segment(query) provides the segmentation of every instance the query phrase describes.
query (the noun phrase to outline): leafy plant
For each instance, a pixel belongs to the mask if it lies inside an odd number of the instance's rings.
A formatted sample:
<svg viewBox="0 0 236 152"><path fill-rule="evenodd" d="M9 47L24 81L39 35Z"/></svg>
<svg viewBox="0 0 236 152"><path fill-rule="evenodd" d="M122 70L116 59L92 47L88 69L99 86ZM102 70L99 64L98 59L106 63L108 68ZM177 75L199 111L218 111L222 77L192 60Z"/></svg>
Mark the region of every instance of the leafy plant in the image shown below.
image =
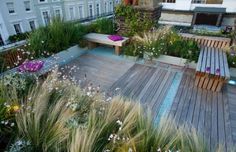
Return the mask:
<svg viewBox="0 0 236 152"><path fill-rule="evenodd" d="M56 53L65 49L66 49L71 46L79 43L86 31L85 27L81 25L76 25L76 27L73 23L65 22L64 22L59 19L54 19L50 25L46 27L42 27L34 31L29 37L29 41L30 45L29 49L33 52L36 57L44 56L46 55L47 56Z"/></svg>
<svg viewBox="0 0 236 152"><path fill-rule="evenodd" d="M146 32L142 34L136 35L134 37L135 42L133 43L138 43L143 50L144 50L144 54L148 55L148 58L151 59L154 57L157 57L162 54L168 55L185 58L189 61L193 61L197 62L200 51L196 42L191 40L186 40L184 39L176 32L169 26L163 26L165 27L161 27L156 30L150 32Z"/></svg>
<svg viewBox="0 0 236 152"><path fill-rule="evenodd" d="M31 32L24 32L26 33L21 33L9 36L8 40L12 43L23 40L26 40L28 37L30 33Z"/></svg>
<svg viewBox="0 0 236 152"><path fill-rule="evenodd" d="M117 19L124 20L124 25L126 29L125 33L121 33L125 36L132 36L136 34L141 33L145 31L148 31L155 26L155 22L149 19L148 18L146 15L134 9L132 6L120 4L121 5L116 6L115 13Z"/></svg>
<svg viewBox="0 0 236 152"><path fill-rule="evenodd" d="M104 34L114 34L115 30L114 29L114 25L112 20L111 19L103 18L104 19L99 19L92 23L88 26L88 31L90 32L94 32Z"/></svg>

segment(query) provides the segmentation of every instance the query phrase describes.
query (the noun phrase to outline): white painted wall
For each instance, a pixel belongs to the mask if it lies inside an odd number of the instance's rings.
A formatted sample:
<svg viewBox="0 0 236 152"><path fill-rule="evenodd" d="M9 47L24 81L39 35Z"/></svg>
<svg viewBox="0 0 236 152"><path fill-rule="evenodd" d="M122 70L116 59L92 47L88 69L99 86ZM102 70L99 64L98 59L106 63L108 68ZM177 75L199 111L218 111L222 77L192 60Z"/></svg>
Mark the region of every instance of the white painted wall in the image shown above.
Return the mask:
<svg viewBox="0 0 236 152"><path fill-rule="evenodd" d="M236 12L236 0L223 0L223 3L221 4L192 4L191 1L193 0L176 0L176 2L174 3L162 3L163 7L163 9L178 10L182 10L186 11L188 10L192 10L196 7L219 7L226 8L226 12L229 13L231 13Z"/></svg>

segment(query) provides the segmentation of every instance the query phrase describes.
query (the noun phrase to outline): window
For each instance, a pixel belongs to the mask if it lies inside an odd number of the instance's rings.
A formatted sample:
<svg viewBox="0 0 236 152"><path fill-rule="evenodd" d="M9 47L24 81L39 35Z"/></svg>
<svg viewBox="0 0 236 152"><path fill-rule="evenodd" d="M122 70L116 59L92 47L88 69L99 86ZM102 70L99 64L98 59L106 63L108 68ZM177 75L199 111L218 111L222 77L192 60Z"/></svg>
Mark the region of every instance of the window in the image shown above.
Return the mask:
<svg viewBox="0 0 236 152"><path fill-rule="evenodd" d="M30 1L24 1L25 10L28 11L30 11L31 10L30 5Z"/></svg>
<svg viewBox="0 0 236 152"><path fill-rule="evenodd" d="M29 21L29 24L32 31L36 29L35 22L36 21Z"/></svg>
<svg viewBox="0 0 236 152"><path fill-rule="evenodd" d="M96 14L99 15L100 13L100 8L99 4L96 4Z"/></svg>
<svg viewBox="0 0 236 152"><path fill-rule="evenodd" d="M70 19L73 20L74 20L75 17L74 12L74 8L72 7L69 8Z"/></svg>
<svg viewBox="0 0 236 152"><path fill-rule="evenodd" d="M192 3L207 4L222 4L223 2L223 0L192 0Z"/></svg>
<svg viewBox="0 0 236 152"><path fill-rule="evenodd" d="M18 34L22 33L21 27L20 24L14 24L14 28L17 35Z"/></svg>
<svg viewBox="0 0 236 152"><path fill-rule="evenodd" d="M93 15L93 8L92 4L89 4L89 17L92 17Z"/></svg>
<svg viewBox="0 0 236 152"><path fill-rule="evenodd" d="M46 2L46 0L39 0L39 2Z"/></svg>
<svg viewBox="0 0 236 152"><path fill-rule="evenodd" d="M111 2L110 0L109 5L109 12L112 12L113 10L112 0Z"/></svg>
<svg viewBox="0 0 236 152"><path fill-rule="evenodd" d="M14 3L13 2L9 2L5 4L7 4L8 11L10 14L15 13L14 7Z"/></svg>
<svg viewBox="0 0 236 152"><path fill-rule="evenodd" d="M46 26L50 24L50 19L48 11L43 11L45 12L42 12L44 23Z"/></svg>
<svg viewBox="0 0 236 152"><path fill-rule="evenodd" d="M83 19L83 5L79 5L78 10L80 20L82 17Z"/></svg>
<svg viewBox="0 0 236 152"><path fill-rule="evenodd" d="M104 6L105 14L107 11L107 2L105 2Z"/></svg>
<svg viewBox="0 0 236 152"><path fill-rule="evenodd" d="M56 9L54 13L55 17L60 18L61 18L61 13L60 9Z"/></svg>
<svg viewBox="0 0 236 152"><path fill-rule="evenodd" d="M175 3L175 0L162 0L163 3Z"/></svg>

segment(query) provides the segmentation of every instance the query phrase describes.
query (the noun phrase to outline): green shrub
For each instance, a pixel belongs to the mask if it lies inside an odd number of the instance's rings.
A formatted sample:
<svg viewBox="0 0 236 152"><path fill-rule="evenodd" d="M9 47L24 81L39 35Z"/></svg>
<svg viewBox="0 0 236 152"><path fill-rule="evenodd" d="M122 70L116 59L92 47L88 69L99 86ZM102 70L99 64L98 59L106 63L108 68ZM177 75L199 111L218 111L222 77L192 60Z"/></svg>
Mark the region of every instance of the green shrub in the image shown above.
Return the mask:
<svg viewBox="0 0 236 152"><path fill-rule="evenodd" d="M12 43L23 40L26 40L28 37L30 33L31 32L24 32L26 33L21 33L9 36L8 40Z"/></svg>
<svg viewBox="0 0 236 152"><path fill-rule="evenodd" d="M105 18L103 19L99 19L94 22L90 24L88 28L90 32L100 33L105 34L114 34L115 30L114 29L114 25L112 20L111 19L107 19Z"/></svg>
<svg viewBox="0 0 236 152"><path fill-rule="evenodd" d="M136 44L131 44L133 43L129 44L123 47L122 50L124 51L124 55L131 56L137 56L142 57L143 51L141 47L142 46L140 46Z"/></svg>
<svg viewBox="0 0 236 152"><path fill-rule="evenodd" d="M58 19L54 19L52 23L48 26L46 27L42 27L34 31L29 37L29 41L30 45L29 49L34 53L36 57L44 56L45 54L45 50L48 55L53 54L66 49L71 46L79 43L86 31L85 27L81 25L76 25L76 26L72 23L64 22Z"/></svg>

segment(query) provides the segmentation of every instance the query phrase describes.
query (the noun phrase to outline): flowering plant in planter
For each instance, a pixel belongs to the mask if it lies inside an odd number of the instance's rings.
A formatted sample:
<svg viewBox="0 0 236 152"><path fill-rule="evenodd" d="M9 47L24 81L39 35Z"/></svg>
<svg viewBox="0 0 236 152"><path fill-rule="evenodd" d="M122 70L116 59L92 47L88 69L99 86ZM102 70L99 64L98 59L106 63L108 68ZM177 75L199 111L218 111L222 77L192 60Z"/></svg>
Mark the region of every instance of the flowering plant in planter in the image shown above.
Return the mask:
<svg viewBox="0 0 236 152"><path fill-rule="evenodd" d="M44 61L36 60L38 61L27 61L22 64L18 67L18 71L21 72L36 72L38 71L43 67Z"/></svg>

